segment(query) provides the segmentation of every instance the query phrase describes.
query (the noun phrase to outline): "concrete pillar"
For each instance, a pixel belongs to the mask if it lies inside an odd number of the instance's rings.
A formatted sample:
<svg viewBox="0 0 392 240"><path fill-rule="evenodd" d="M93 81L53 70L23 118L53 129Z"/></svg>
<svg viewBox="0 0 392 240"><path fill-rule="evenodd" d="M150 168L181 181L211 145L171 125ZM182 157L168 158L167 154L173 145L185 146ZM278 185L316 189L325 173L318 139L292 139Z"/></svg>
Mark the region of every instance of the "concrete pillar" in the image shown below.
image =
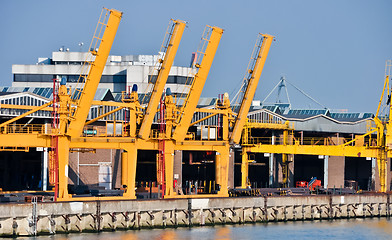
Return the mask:
<svg viewBox="0 0 392 240"><path fill-rule="evenodd" d="M234 187L234 169L235 153L233 149L231 148L230 147L229 158L229 164L228 169L229 167L228 174L228 187L229 189L233 189Z"/></svg>
<svg viewBox="0 0 392 240"><path fill-rule="evenodd" d="M329 156L325 155L324 158L324 186L322 187L327 188L328 188L328 172L329 174L328 169L329 164L328 161L329 163L328 159L329 161Z"/></svg>
<svg viewBox="0 0 392 240"><path fill-rule="evenodd" d="M274 157L275 157L274 161L275 159L274 175L275 175L274 179L275 179L274 183L274 187L281 187L283 178L282 177L282 154L275 154Z"/></svg>
<svg viewBox="0 0 392 240"><path fill-rule="evenodd" d="M345 171L345 157L343 156L326 156L324 157L328 157L327 169L324 169L324 171L328 170L327 184L324 183L324 186L331 188L336 187L344 187ZM337 145L343 144L343 138L340 137L338 132L335 137L331 137L332 141L332 144Z"/></svg>
<svg viewBox="0 0 392 240"><path fill-rule="evenodd" d="M371 158L372 163L371 166L372 175L371 173L372 185L372 190L375 190L376 182L376 175L378 175L377 172L378 174L378 169L376 169L377 163L376 165L377 161L377 158Z"/></svg>
<svg viewBox="0 0 392 240"><path fill-rule="evenodd" d="M180 150L175 150L174 153L174 168L173 172L174 176L174 180L178 181L177 182L177 188L180 189L182 188L182 168L183 152Z"/></svg>
<svg viewBox="0 0 392 240"><path fill-rule="evenodd" d="M324 157L328 157L328 172L327 187L331 188L336 187L344 187L344 182L345 176L344 178L345 164L345 157L341 156L326 156Z"/></svg>
<svg viewBox="0 0 392 240"><path fill-rule="evenodd" d="M269 158L269 186L270 188L274 186L274 173L275 163L274 154L272 153L270 153ZM275 133L276 132L272 131L272 140L271 144L274 145L275 145Z"/></svg>
<svg viewBox="0 0 392 240"><path fill-rule="evenodd" d="M43 148L42 155L42 189L43 191L47 191L48 181L48 167L49 163L48 148Z"/></svg>
<svg viewBox="0 0 392 240"><path fill-rule="evenodd" d="M272 153L270 153L269 158L269 186L270 188L274 186L274 167L275 163L274 154Z"/></svg>
<svg viewBox="0 0 392 240"><path fill-rule="evenodd" d="M373 179L372 177L372 182L374 178L375 190L374 188L375 191L380 191L381 189L380 177L378 163L377 158L374 158L374 162L372 158L372 176L373 178L373 170L374 172L374 177Z"/></svg>
<svg viewBox="0 0 392 240"><path fill-rule="evenodd" d="M288 176L288 187L295 187L294 176L294 166L295 168L294 163L295 156L294 154L290 154L289 156L288 154L288 162L289 160L288 171L289 175Z"/></svg>
<svg viewBox="0 0 392 240"><path fill-rule="evenodd" d="M274 166L272 170L274 177L274 182L272 186L275 187L282 187L283 181L283 172L282 174L283 169L282 167L283 163L282 158L282 154L275 154L274 157ZM294 179L294 156L296 155L290 154L287 155L288 167L288 187L293 187L295 186Z"/></svg>

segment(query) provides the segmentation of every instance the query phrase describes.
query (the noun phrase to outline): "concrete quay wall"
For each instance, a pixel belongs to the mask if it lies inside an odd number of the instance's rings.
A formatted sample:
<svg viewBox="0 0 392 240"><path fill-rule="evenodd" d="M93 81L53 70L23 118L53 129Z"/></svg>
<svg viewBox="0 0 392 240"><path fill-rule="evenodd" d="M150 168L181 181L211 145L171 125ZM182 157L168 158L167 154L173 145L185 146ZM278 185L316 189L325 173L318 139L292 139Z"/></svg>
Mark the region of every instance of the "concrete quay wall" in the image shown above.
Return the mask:
<svg viewBox="0 0 392 240"><path fill-rule="evenodd" d="M204 199L176 199L154 200L104 201L76 202L49 202L0 204L0 236L26 236L61 233L109 231L148 228L183 227L223 224L238 224L260 222L329 219L367 217L389 217L391 207L389 194L360 194L362 195L322 196L293 196L271 197L214 198Z"/></svg>

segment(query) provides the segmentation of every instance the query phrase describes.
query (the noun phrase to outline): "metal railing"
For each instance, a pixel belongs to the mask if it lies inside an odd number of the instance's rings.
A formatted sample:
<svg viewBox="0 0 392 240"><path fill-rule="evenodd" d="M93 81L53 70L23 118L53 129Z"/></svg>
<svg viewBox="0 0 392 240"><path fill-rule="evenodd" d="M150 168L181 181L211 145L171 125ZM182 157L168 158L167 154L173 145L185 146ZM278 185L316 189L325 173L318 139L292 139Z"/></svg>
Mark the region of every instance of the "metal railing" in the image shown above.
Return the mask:
<svg viewBox="0 0 392 240"><path fill-rule="evenodd" d="M46 127L48 125L42 124L27 124L29 125L23 124L11 124L0 128L0 133L3 134L45 134L47 130Z"/></svg>
<svg viewBox="0 0 392 240"><path fill-rule="evenodd" d="M337 141L330 137L310 137L296 138L290 134L286 145L298 145L329 146L334 146L348 143L348 146L366 146L368 147L373 146L377 146L377 142L375 138L359 138L355 141L352 141L355 139L340 138ZM283 145L284 141L284 138L280 136L276 137L273 142L273 137L254 137L250 136L242 143L245 145L254 145L258 144L273 145Z"/></svg>

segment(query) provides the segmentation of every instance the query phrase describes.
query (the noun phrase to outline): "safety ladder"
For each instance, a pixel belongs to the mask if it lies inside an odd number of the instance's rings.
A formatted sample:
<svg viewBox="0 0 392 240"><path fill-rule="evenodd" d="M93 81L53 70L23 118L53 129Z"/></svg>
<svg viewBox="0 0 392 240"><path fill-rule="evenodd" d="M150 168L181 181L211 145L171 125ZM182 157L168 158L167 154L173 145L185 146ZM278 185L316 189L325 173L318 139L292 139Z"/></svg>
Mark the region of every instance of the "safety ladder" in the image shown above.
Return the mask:
<svg viewBox="0 0 392 240"><path fill-rule="evenodd" d="M92 40L89 47L89 53L86 58L81 68L81 73L79 76L77 83L78 88L77 86L73 91L71 95L71 99L75 101L79 100L84 93L84 89L83 85L84 85L88 82L89 78L88 74L97 54L102 38L106 28L110 13L110 9L103 8L96 27Z"/></svg>
<svg viewBox="0 0 392 240"><path fill-rule="evenodd" d="M158 184L162 186L162 197L163 197L165 193L164 188L165 190L165 133L166 129L165 116L165 107L163 99L163 97L160 102L159 111L159 115L158 122L159 126L158 141L158 145L157 166L157 180Z"/></svg>
<svg viewBox="0 0 392 240"><path fill-rule="evenodd" d="M258 36L252 52L251 57L248 64L247 69L240 88L239 90L234 96L231 101L232 111L237 112L243 99L246 90L249 82L252 76L253 71L257 60L258 58L258 53L260 52L260 48L262 47L263 40L264 38L262 34L258 34Z"/></svg>
<svg viewBox="0 0 392 240"><path fill-rule="evenodd" d="M386 61L385 72L385 77L387 76L391 76L392 72L392 60L388 60Z"/></svg>
<svg viewBox="0 0 392 240"><path fill-rule="evenodd" d="M166 30L164 38L159 51L160 56L159 57L158 61L156 61L154 66L152 72L149 73L148 85L146 89L146 91L142 98L140 102L141 104L145 104L149 102L149 99L152 93L154 84L156 80L157 82L157 77L162 68L162 66L163 60L166 54L166 52L169 47L170 42L171 38L174 33L174 31L176 23L172 20L170 20L169 24Z"/></svg>
<svg viewBox="0 0 392 240"><path fill-rule="evenodd" d="M59 107L58 91L59 87L58 84L57 79L53 79L53 97L52 112L51 139L51 147L49 153L49 185L54 186L54 190L55 194L54 196L55 200L57 200L58 194L58 135L60 126L59 117Z"/></svg>
<svg viewBox="0 0 392 240"><path fill-rule="evenodd" d="M205 52L209 42L210 42L210 38L213 31L212 27L207 25L204 30L202 37L199 43L198 50L197 48L195 59L194 59L192 67L184 85L189 90L187 91L183 91L183 93L176 100L176 106L178 107L181 105L180 111L177 117L177 123L179 123L184 113L185 108L189 101L190 93L194 87L194 78L197 73L197 70L200 69L201 64L202 60L205 55Z"/></svg>

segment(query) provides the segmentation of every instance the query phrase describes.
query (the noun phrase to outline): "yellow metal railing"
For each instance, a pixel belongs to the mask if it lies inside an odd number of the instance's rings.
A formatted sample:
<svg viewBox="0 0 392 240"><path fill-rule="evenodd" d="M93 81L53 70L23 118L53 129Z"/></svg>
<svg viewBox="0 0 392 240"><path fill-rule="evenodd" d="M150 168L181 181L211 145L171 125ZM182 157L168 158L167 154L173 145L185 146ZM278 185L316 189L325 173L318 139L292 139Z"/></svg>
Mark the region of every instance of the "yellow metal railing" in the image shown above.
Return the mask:
<svg viewBox="0 0 392 240"><path fill-rule="evenodd" d="M0 133L3 134L45 134L45 129L47 133L47 131L46 127L44 127L49 125L41 124L27 124L29 125L23 124L9 124L11 125L7 125L0 128Z"/></svg>
<svg viewBox="0 0 392 240"><path fill-rule="evenodd" d="M354 139L339 138L338 142L334 139L330 137L310 137L296 138L292 135L290 135L286 145L292 145L329 146L334 146L342 144L346 144L350 146L377 146L375 139L369 138L355 139L358 141L352 140ZM279 136L274 138L274 142L272 137L256 137L248 136L247 138L243 138L243 145L254 145L258 144L273 145L284 145L284 138Z"/></svg>

